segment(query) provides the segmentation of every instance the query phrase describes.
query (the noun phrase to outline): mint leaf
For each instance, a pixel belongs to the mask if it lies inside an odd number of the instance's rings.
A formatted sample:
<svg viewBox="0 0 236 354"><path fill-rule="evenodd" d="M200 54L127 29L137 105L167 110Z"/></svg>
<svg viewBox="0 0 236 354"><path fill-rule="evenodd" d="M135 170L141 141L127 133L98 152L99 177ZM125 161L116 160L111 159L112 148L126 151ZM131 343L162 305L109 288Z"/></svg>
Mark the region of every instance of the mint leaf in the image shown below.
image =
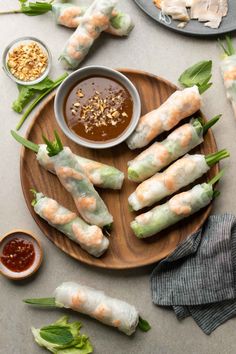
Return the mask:
<svg viewBox="0 0 236 354"><path fill-rule="evenodd" d="M138 326L141 331L146 332L150 330L151 328L150 324L145 320L140 317L139 316L139 321Z"/></svg>
<svg viewBox="0 0 236 354"><path fill-rule="evenodd" d="M212 61L210 60L208 61L201 61L192 66L184 71L181 75L178 80L185 87L193 87L191 86L197 85L199 89L199 92L202 93L206 91L212 84L213 83L209 83L210 80L212 76Z"/></svg>
<svg viewBox="0 0 236 354"><path fill-rule="evenodd" d="M59 345L67 345L72 342L73 338L72 334L71 333L67 327L59 326L55 326L51 325L51 326L44 327L40 329L40 336L45 340L48 342L53 343Z"/></svg>
<svg viewBox="0 0 236 354"><path fill-rule="evenodd" d="M80 334L81 323L77 321L70 323L68 321L68 316L62 316L59 320L52 324L48 326L42 327L41 329L37 329L33 327L31 329L35 340L40 346L44 347L53 353L60 354L89 354L93 352L93 348L87 336L83 334Z"/></svg>

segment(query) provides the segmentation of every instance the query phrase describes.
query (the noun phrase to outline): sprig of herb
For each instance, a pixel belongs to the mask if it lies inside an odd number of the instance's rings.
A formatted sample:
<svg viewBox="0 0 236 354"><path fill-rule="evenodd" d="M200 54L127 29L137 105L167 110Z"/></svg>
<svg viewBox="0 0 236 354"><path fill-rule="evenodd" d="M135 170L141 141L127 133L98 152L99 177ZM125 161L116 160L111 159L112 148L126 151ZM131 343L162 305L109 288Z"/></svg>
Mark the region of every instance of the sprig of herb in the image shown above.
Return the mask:
<svg viewBox="0 0 236 354"><path fill-rule="evenodd" d="M21 113L30 100L34 98L37 93L43 92L50 88L51 88L54 83L48 76L44 80L37 84L24 86L25 85L17 85L19 92L19 94L17 98L13 103L12 105L12 109L18 113Z"/></svg>
<svg viewBox="0 0 236 354"><path fill-rule="evenodd" d="M61 84L68 75L68 73L64 73L64 74L54 81L53 80L50 86L49 82L51 81L45 79L45 87L43 90L43 83L44 79L42 82L31 87L29 85L29 91L28 95L31 96L31 100L34 96L30 93L34 91L39 93L39 94L26 110L22 116L19 122L16 127L16 130L19 130L31 112L40 101L57 87ZM27 90L27 86L25 89L24 98ZM23 106L25 106L25 100L23 100ZM37 85L39 85L39 90L37 90ZM18 104L19 106L19 101Z"/></svg>
<svg viewBox="0 0 236 354"><path fill-rule="evenodd" d="M76 321L69 323L68 320L68 316L64 316L54 323L50 325L42 327L41 329L31 328L35 340L40 346L44 347L53 353L80 354L88 354L93 352L93 348L89 339L86 335L79 333L82 326L80 322Z"/></svg>
<svg viewBox="0 0 236 354"><path fill-rule="evenodd" d="M236 51L233 45L233 42L232 37L228 36L225 36L226 46L224 44L222 40L218 39L218 42L220 46L223 50L224 52L227 56L231 56L235 54L236 54Z"/></svg>
<svg viewBox="0 0 236 354"><path fill-rule="evenodd" d="M122 17L123 19L124 15L123 13L120 13L115 16L111 18L110 22L113 28L114 27L116 29L120 29L121 25Z"/></svg>
<svg viewBox="0 0 236 354"><path fill-rule="evenodd" d="M226 158L230 156L229 152L225 149L219 151L205 156L205 159L208 165L209 166L211 167L212 166L219 162L221 160Z"/></svg>
<svg viewBox="0 0 236 354"><path fill-rule="evenodd" d="M20 8L15 10L3 11L5 12L0 12L0 15L7 14L12 14L23 13L29 16L35 16L44 14L52 10L52 2L54 1L46 2L28 2L28 0L19 0L20 4Z"/></svg>
<svg viewBox="0 0 236 354"><path fill-rule="evenodd" d="M151 328L150 324L145 320L139 316L139 319L138 326L141 331L146 332L150 330Z"/></svg>
<svg viewBox="0 0 236 354"><path fill-rule="evenodd" d="M60 153L63 149L63 145L58 134L56 130L54 130L55 141L50 141L44 136L46 135L42 135L42 137L44 141L47 146L48 156L52 157Z"/></svg>
<svg viewBox="0 0 236 354"><path fill-rule="evenodd" d="M201 61L190 67L184 71L181 75L178 80L184 87L191 87L195 85L197 85L199 90L200 95L201 94L206 91L213 84L209 82L212 76L212 61L210 60L208 61Z"/></svg>

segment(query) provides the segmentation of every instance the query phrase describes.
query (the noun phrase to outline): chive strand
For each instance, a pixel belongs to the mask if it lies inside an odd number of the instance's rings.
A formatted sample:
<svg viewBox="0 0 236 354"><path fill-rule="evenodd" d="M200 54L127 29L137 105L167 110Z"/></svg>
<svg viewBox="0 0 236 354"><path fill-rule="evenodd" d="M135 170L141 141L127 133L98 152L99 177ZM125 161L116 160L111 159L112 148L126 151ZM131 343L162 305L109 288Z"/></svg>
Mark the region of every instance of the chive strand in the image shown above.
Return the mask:
<svg viewBox="0 0 236 354"><path fill-rule="evenodd" d="M55 298L53 297L49 298L38 298L24 299L23 302L27 304L43 307L59 307L56 303Z"/></svg>
<svg viewBox="0 0 236 354"><path fill-rule="evenodd" d="M204 124L203 125L203 134L206 134L209 129L218 122L218 121L221 117L222 115L220 114L214 117Z"/></svg>
<svg viewBox="0 0 236 354"><path fill-rule="evenodd" d="M36 153L38 153L39 147L39 145L34 143L29 140L25 138L24 138L15 132L16 131L11 130L11 134L16 141L20 143L20 144L33 151Z"/></svg>
<svg viewBox="0 0 236 354"><path fill-rule="evenodd" d="M224 149L215 153L207 155L205 157L206 162L210 167L214 165L220 161L221 160L230 156L229 152L225 149Z"/></svg>
<svg viewBox="0 0 236 354"><path fill-rule="evenodd" d="M224 169L221 170L221 171L208 182L208 184L213 186L213 185L219 181L224 174Z"/></svg>

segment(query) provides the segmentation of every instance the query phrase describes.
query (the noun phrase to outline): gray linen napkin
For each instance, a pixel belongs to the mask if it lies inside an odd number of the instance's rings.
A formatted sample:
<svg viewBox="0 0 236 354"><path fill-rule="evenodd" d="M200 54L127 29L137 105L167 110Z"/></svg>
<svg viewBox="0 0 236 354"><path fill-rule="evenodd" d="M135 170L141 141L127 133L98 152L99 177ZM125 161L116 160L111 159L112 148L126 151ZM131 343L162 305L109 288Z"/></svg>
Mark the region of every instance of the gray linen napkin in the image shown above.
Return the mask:
<svg viewBox="0 0 236 354"><path fill-rule="evenodd" d="M182 319L191 315L200 328L207 334L209 334L220 325L232 317L236 315L236 216L228 214L210 216L204 226L197 232L193 234L180 244L172 254L160 262L151 274L151 281L152 299L155 304L165 306L172 306L178 319Z"/></svg>

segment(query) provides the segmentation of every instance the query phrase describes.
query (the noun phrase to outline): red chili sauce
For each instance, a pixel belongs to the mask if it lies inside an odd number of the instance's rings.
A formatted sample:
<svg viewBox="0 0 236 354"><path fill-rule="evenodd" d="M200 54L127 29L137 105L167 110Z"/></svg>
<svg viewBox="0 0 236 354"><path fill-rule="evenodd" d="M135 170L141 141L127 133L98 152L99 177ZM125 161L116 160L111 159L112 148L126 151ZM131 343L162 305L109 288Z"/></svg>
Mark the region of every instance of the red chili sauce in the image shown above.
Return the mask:
<svg viewBox="0 0 236 354"><path fill-rule="evenodd" d="M10 270L14 272L22 272L30 268L32 265L35 259L35 252L34 247L32 242L24 239L15 237L6 243L4 247L2 252L1 259L2 264Z"/></svg>
<svg viewBox="0 0 236 354"><path fill-rule="evenodd" d="M133 112L133 101L131 95L125 87L117 81L106 77L97 76L87 78L77 83L71 90L65 100L64 105L64 115L68 128L79 136L87 140L101 142L112 140L118 137L126 130L130 123Z"/></svg>

